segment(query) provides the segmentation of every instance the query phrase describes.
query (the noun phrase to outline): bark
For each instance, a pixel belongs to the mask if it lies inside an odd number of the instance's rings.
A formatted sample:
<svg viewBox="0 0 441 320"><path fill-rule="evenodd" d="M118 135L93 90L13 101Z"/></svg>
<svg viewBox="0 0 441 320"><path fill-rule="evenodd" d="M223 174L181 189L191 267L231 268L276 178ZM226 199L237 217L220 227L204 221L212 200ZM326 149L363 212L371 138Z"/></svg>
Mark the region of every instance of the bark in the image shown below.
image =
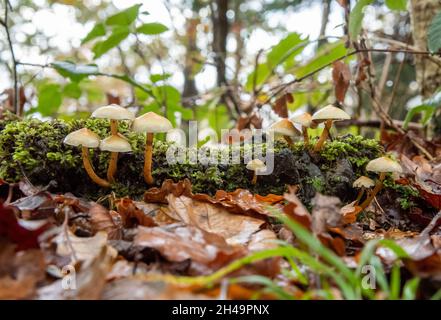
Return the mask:
<svg viewBox="0 0 441 320"><path fill-rule="evenodd" d="M411 0L410 2L412 30L414 45L420 50L427 50L427 34L429 26L436 14L441 11L441 0ZM424 98L430 97L441 85L441 68L439 65L428 59L429 57L422 55L415 56L417 80L420 86L421 92Z"/></svg>
<svg viewBox="0 0 441 320"><path fill-rule="evenodd" d="M226 68L225 61L227 53L226 44L227 46L227 40L229 29L229 25L227 16L228 6L228 0L216 0L215 2L216 6L212 6L213 39L213 50L215 54L215 61L217 73L217 86L227 85L226 74Z"/></svg>
<svg viewBox="0 0 441 320"><path fill-rule="evenodd" d="M187 28L186 32L187 36L187 42L186 46L187 50L185 59L184 74L184 82L183 97L186 98L196 96L198 92L195 84L194 73L195 60L194 59L197 55L198 51L197 44L197 34L196 30L198 23L198 19L189 19L187 22Z"/></svg>

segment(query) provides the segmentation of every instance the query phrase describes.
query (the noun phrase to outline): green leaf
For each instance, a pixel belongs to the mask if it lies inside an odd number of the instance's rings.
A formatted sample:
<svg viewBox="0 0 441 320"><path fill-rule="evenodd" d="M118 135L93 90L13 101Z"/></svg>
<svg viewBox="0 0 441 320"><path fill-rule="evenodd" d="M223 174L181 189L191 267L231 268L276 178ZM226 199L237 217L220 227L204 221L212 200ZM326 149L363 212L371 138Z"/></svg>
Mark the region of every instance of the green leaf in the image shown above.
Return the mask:
<svg viewBox="0 0 441 320"><path fill-rule="evenodd" d="M285 63L285 68L288 68L293 65L295 56L302 52L307 43L307 39L302 39L299 33L291 33L281 40L278 44L274 46L268 54L265 62L258 65L252 73L248 75L246 86L246 90L251 91L253 88L254 84L258 87L264 83L268 78L273 70L280 64Z"/></svg>
<svg viewBox="0 0 441 320"><path fill-rule="evenodd" d="M52 68L53 67L57 70L59 74L70 79L75 82L78 82L90 75L93 75L99 72L98 68L95 64L83 65L78 65L72 62L68 61L56 61L51 64Z"/></svg>
<svg viewBox="0 0 441 320"><path fill-rule="evenodd" d="M130 33L130 31L128 27L121 27L114 29L114 30L110 36L106 40L102 41L96 43L92 50L95 54L94 58L96 59L100 57L107 52L113 48L119 45L122 41L126 39Z"/></svg>
<svg viewBox="0 0 441 320"><path fill-rule="evenodd" d="M385 2L387 7L392 10L396 10L405 11L407 8L407 0L386 0Z"/></svg>
<svg viewBox="0 0 441 320"><path fill-rule="evenodd" d="M440 52L441 46L441 12L439 12L432 21L428 31L428 48L431 52L436 53Z"/></svg>
<svg viewBox="0 0 441 320"><path fill-rule="evenodd" d="M134 22L138 15L139 9L140 8L142 4L137 4L124 10L107 18L105 22L107 24L105 25L114 26L129 26L130 24Z"/></svg>
<svg viewBox="0 0 441 320"><path fill-rule="evenodd" d="M137 32L140 33L147 35L155 35L160 34L168 30L168 28L164 25L160 23L146 23L137 28Z"/></svg>
<svg viewBox="0 0 441 320"><path fill-rule="evenodd" d="M50 83L52 84L47 84L43 85L39 88L38 95L38 100L37 111L43 116L51 116L57 112L62 102L62 98L61 89L60 85Z"/></svg>
<svg viewBox="0 0 441 320"><path fill-rule="evenodd" d="M172 76L171 75L170 73L165 73L163 74L151 74L150 79L151 82L154 83L168 79Z"/></svg>
<svg viewBox="0 0 441 320"><path fill-rule="evenodd" d="M419 286L420 282L420 279L418 278L415 278L408 280L405 284L403 288L403 295L402 299L405 300L415 300Z"/></svg>
<svg viewBox="0 0 441 320"><path fill-rule="evenodd" d="M69 83L63 88L63 95L74 99L78 99L80 98L82 93L81 89L78 84L79 83L73 82Z"/></svg>
<svg viewBox="0 0 441 320"><path fill-rule="evenodd" d="M97 23L92 29L81 42L81 44L84 44L94 39L105 35L106 33L105 25L102 23Z"/></svg>
<svg viewBox="0 0 441 320"><path fill-rule="evenodd" d="M349 21L349 33L351 38L354 39L358 36L361 31L362 26L362 22L364 15L364 9L366 6L371 4L375 0L359 0L356 4L352 11L351 10Z"/></svg>
<svg viewBox="0 0 441 320"><path fill-rule="evenodd" d="M343 42L336 42L323 47L315 57L305 65L297 69L295 73L298 78L302 77L312 72L321 68L338 59L343 57L347 54L347 50Z"/></svg>
<svg viewBox="0 0 441 320"><path fill-rule="evenodd" d="M406 130L409 123L415 115L421 113L425 114L421 120L422 125L425 126L427 125L435 112L437 108L441 107L441 91L439 91L430 98L426 100L420 105L416 106L409 110L404 121L403 125Z"/></svg>

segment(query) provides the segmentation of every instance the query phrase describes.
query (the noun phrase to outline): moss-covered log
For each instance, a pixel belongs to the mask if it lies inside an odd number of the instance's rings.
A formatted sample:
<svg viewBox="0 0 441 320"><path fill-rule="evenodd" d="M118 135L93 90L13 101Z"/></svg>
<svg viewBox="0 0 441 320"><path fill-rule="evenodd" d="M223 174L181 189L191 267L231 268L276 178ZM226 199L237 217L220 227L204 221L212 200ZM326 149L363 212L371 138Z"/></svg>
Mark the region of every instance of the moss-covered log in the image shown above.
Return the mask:
<svg viewBox="0 0 441 320"><path fill-rule="evenodd" d="M311 156L301 141L291 147L281 142L274 145L274 155L275 165L273 173L267 176L260 176L256 185L251 184L252 172L246 169L245 164L228 165L176 164L168 164L166 160L166 151L169 145L156 139L154 146L153 167L154 183L158 186L166 179L180 180L187 177L191 180L194 192L202 192L212 194L219 189L230 191L240 188L246 188L260 194L274 193L279 194L283 193L287 185L298 185L300 197L307 202L317 190L326 194L337 195L347 200L353 198L356 192L352 188L353 181L361 174L365 174L364 167L369 160L379 156L382 152L381 148L375 140L365 139L359 136L346 135L327 142L319 155ZM69 133L86 126L103 138L109 135L109 122L97 119L88 119L69 122L58 120L43 122L36 120L14 121L2 125L0 136L0 178L9 182L17 182L25 176L35 185L49 186L53 192L71 192L79 196L95 199L112 191L118 196L128 195L135 198L141 196L147 187L143 179L144 145L145 141L144 137L131 132L126 123L121 123L119 129L129 140L134 151L130 153L120 154L116 182L110 190L101 188L92 182L83 168L80 149L63 144L64 137ZM110 153L91 148L90 153L92 163L98 175L105 177Z"/></svg>

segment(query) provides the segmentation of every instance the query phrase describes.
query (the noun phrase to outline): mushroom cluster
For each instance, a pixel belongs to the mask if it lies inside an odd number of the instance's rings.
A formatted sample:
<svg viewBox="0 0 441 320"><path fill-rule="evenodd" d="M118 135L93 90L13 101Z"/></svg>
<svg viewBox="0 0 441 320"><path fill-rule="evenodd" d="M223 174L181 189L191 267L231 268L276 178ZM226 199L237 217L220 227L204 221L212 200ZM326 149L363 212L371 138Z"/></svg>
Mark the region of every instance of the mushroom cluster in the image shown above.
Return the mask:
<svg viewBox="0 0 441 320"><path fill-rule="evenodd" d="M100 141L100 137L92 131L86 128L83 128L68 134L64 139L64 143L72 146L81 147L82 151L83 165L90 178L96 183L102 187L110 187L111 183L115 182L115 175L117 171L119 153L127 152L131 152L132 149L128 139L118 132L118 121L128 120L133 122L132 130L138 133L146 133L145 159L144 162L144 175L145 181L149 184L153 184L154 180L151 173L153 137L154 133L165 132L173 128L169 120L152 112L149 112L135 119L134 114L128 110L116 104L100 107L92 113L91 117L109 120L111 135ZM98 148L102 151L107 151L111 153L107 171L107 179L103 179L96 174L92 166L89 155L89 148Z"/></svg>

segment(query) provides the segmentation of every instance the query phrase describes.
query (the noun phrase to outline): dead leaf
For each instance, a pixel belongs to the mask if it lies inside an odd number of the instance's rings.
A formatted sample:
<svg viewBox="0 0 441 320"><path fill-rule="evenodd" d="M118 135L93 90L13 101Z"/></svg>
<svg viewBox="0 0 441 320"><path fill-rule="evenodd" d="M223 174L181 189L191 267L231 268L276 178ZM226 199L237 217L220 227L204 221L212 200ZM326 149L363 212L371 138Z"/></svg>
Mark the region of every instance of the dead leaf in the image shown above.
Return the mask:
<svg viewBox="0 0 441 320"><path fill-rule="evenodd" d="M351 73L348 65L340 60L333 63L332 75L335 88L335 96L337 100L342 104L344 100L346 95L347 90L348 90L351 78Z"/></svg>
<svg viewBox="0 0 441 320"><path fill-rule="evenodd" d="M0 244L0 299L27 299L31 298L35 295L37 283L44 279L45 275L45 270L44 255L40 250L32 249L24 251L16 252L14 245L9 245L2 243L4 244Z"/></svg>
<svg viewBox="0 0 441 320"><path fill-rule="evenodd" d="M135 225L139 225L149 227L156 226L154 219L147 213L143 210L139 209L136 205L134 201L128 198L123 198L118 200L116 204L118 212L121 216L123 225L127 228L131 228ZM133 223L135 219L136 223Z"/></svg>
<svg viewBox="0 0 441 320"><path fill-rule="evenodd" d="M211 233L205 231L196 227L180 224L173 224L168 226L147 228L145 227L138 227L138 232L134 240L134 244L141 247L148 247L159 251L168 261L181 262L190 259L192 262L192 269L204 272L212 271L222 266L229 261L245 254L243 248L230 246L221 236Z"/></svg>
<svg viewBox="0 0 441 320"><path fill-rule="evenodd" d="M114 211L110 211L98 204L94 203L91 207L89 211L90 218L93 229L95 233L100 231L104 231L107 235L109 239L120 239L122 235L122 223L120 215Z"/></svg>
<svg viewBox="0 0 441 320"><path fill-rule="evenodd" d="M311 215L298 198L295 193L297 189L293 187L289 187L289 192L284 194L284 199L288 201L288 203L283 209L285 214L299 223L309 230L313 229L312 228L312 219Z"/></svg>
<svg viewBox="0 0 441 320"><path fill-rule="evenodd" d="M358 214L363 210L360 206L355 205L355 201L351 203L344 206L340 209L340 212L342 216L342 222L345 224L351 224L355 222L356 222Z"/></svg>
<svg viewBox="0 0 441 320"><path fill-rule="evenodd" d="M290 93L285 93L275 101L275 103L273 107L274 112L278 115L283 118L288 118L288 105L289 103L293 103L294 101L293 95Z"/></svg>
<svg viewBox="0 0 441 320"><path fill-rule="evenodd" d="M342 221L342 217L340 213L340 208L341 202L339 198L331 196L327 196L317 193L315 197L312 200L313 211L312 214L312 229L313 233L317 235L321 234L326 233L329 227L336 227L341 225Z"/></svg>
<svg viewBox="0 0 441 320"><path fill-rule="evenodd" d="M171 214L173 219L184 222L189 225L196 226L208 232L222 236L229 244L238 244L245 245L250 241L250 237L264 225L265 221L251 217L229 213L224 207L218 207L210 203L198 201L185 196L176 197L172 193L167 197L170 211L165 212Z"/></svg>

